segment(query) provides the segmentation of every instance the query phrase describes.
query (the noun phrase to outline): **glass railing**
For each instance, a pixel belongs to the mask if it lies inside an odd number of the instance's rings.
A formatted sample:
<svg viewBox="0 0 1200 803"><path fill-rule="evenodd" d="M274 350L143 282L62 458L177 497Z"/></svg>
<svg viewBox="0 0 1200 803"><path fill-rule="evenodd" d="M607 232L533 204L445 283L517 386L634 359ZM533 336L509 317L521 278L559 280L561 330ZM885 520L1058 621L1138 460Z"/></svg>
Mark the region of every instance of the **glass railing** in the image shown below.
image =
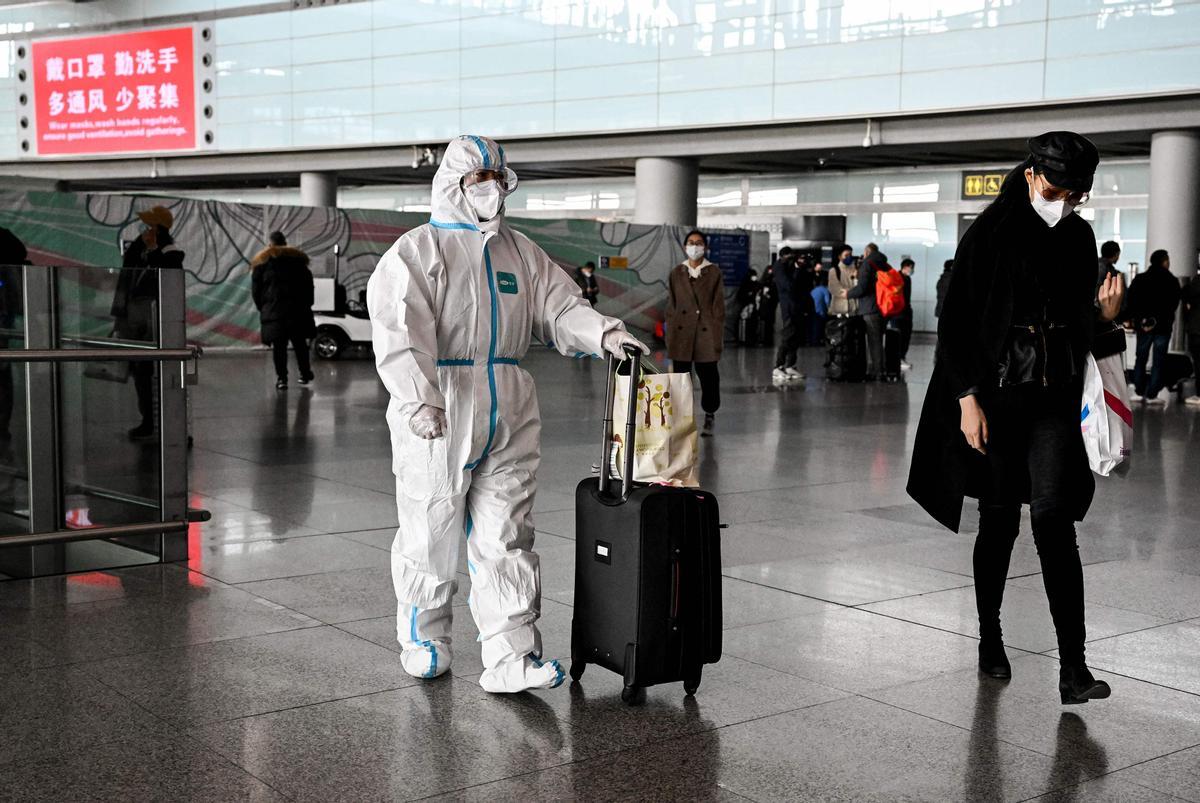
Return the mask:
<svg viewBox="0 0 1200 803"><path fill-rule="evenodd" d="M26 577L186 558L187 496L187 385L196 353L186 345L183 271L172 270L0 265L0 577Z"/></svg>

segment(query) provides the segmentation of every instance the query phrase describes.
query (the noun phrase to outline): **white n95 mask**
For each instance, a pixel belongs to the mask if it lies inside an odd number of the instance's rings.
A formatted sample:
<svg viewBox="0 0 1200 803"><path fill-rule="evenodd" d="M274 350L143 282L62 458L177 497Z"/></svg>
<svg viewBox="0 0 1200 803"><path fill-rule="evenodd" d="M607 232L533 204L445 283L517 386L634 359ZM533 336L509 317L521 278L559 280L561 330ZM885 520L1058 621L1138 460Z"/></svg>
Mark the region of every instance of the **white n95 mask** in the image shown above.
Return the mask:
<svg viewBox="0 0 1200 803"><path fill-rule="evenodd" d="M465 191L467 198L480 221L487 221L495 217L499 212L503 202L503 196L498 182L494 180L489 180L465 187Z"/></svg>
<svg viewBox="0 0 1200 803"><path fill-rule="evenodd" d="M1051 201L1046 200L1036 188L1033 193L1032 204L1035 211L1051 228L1055 226L1074 211L1074 207L1065 200Z"/></svg>
<svg viewBox="0 0 1200 803"><path fill-rule="evenodd" d="M701 245L687 245L685 248L685 252L688 258L692 260L699 260L703 258L705 253L705 247Z"/></svg>

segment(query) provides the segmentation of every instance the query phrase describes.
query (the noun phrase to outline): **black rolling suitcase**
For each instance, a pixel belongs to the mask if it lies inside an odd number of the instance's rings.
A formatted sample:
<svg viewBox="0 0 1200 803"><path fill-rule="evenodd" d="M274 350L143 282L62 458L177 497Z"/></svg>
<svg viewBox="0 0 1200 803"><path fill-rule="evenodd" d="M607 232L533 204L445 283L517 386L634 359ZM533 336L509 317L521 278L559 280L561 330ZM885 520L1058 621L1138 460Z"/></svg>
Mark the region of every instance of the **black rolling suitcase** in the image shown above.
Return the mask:
<svg viewBox="0 0 1200 803"><path fill-rule="evenodd" d="M570 678L578 682L588 664L596 664L624 676L623 701L638 704L644 687L681 681L688 696L700 686L703 666L720 660L722 628L719 506L714 495L702 490L632 483L633 449L625 449L620 482L611 477L612 410L615 387L615 361L610 357L606 396L603 455L599 478L587 478L578 485L576 495L576 571ZM624 443L635 439L638 369L630 370L630 407Z"/></svg>
<svg viewBox="0 0 1200 803"><path fill-rule="evenodd" d="M901 322L899 318L890 318L885 320L883 351L884 363L880 378L890 381L898 381L901 377L901 346L903 335L901 328Z"/></svg>
<svg viewBox="0 0 1200 803"><path fill-rule="evenodd" d="M866 335L865 324L860 316L838 316L830 319L826 324L825 335L828 349L827 378L834 381L861 382L866 375Z"/></svg>

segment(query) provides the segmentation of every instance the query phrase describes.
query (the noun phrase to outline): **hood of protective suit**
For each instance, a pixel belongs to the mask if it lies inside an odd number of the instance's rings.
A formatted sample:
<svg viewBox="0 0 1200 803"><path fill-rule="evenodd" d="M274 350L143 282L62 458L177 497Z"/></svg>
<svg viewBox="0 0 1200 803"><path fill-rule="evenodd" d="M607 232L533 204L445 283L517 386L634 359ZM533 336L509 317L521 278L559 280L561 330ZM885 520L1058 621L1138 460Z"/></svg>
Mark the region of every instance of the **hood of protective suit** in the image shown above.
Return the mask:
<svg viewBox="0 0 1200 803"><path fill-rule="evenodd" d="M479 228L488 225L480 223L474 209L462 190L460 182L463 176L473 171L484 168L502 171L507 167L505 155L501 146L490 138L473 135L461 135L448 144L433 181L431 197L431 220L437 224L457 224L464 227ZM487 223L497 224L506 214L502 203L499 213Z"/></svg>

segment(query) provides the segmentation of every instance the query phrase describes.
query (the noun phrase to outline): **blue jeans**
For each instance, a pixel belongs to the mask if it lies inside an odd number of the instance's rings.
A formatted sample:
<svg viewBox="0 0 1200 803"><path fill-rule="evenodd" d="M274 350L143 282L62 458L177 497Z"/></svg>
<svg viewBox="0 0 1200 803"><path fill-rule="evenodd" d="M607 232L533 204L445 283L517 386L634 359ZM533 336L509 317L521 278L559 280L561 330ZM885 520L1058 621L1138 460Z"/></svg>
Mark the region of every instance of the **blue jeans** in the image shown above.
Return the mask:
<svg viewBox="0 0 1200 803"><path fill-rule="evenodd" d="M1137 394L1148 399L1156 397L1164 386L1163 376L1164 364L1167 357L1170 335L1158 335L1139 332L1137 336L1136 357L1134 373L1134 383ZM1151 353L1153 349L1153 358L1148 385L1146 374L1146 363Z"/></svg>

